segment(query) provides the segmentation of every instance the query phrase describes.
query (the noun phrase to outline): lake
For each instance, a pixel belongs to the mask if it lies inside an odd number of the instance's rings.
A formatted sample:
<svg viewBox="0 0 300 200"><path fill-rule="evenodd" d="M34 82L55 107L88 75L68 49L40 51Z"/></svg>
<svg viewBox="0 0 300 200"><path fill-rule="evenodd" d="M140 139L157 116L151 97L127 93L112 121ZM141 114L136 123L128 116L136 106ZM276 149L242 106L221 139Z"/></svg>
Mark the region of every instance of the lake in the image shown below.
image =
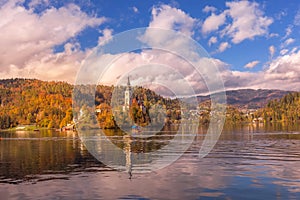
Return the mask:
<svg viewBox="0 0 300 200"><path fill-rule="evenodd" d="M131 176L126 172L110 168L93 157L82 143L76 132L58 132L47 130L36 132L24 131L0 132L0 199L146 199L300 199L300 127L296 125L272 124L264 126L260 124L229 126L224 128L220 138L214 148L205 158L199 159L198 154L201 143L205 134L205 128L199 128L199 133L190 147L177 161L162 169L147 173L135 173L134 168ZM151 150L151 145L155 149L160 148L161 141L158 136L151 144L148 150L142 149L140 153ZM114 137L110 131L109 137L118 142L118 137ZM116 146L123 146L115 142Z"/></svg>

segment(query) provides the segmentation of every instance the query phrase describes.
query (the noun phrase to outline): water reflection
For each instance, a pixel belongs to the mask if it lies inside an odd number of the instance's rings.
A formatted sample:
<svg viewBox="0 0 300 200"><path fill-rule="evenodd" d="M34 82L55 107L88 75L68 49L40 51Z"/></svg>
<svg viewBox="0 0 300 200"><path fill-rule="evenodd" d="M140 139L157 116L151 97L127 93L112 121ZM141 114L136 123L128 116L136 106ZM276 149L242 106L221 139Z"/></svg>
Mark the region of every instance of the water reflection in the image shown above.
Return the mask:
<svg viewBox="0 0 300 200"><path fill-rule="evenodd" d="M170 166L155 172L144 174L136 174L132 165L132 145L134 141L130 138L120 138L123 142L122 148L125 156L124 165L132 175L130 180L128 173L122 173L109 169L92 157L85 149L75 133L71 132L67 133L45 132L0 133L2 138L0 142L0 195L1 199L5 198L26 199L47 199L51 198L66 199L193 199L211 198L230 199L300 199L300 134L298 126L290 126L287 133L287 126L273 124L267 127L253 124L248 126L225 127L220 139L211 153L203 159L198 159L199 144L203 141L205 134L205 127L201 127L193 144L181 158Z"/></svg>
<svg viewBox="0 0 300 200"><path fill-rule="evenodd" d="M128 172L131 177L132 170L136 173L146 173L166 167L179 158L189 147L197 133L197 124L193 124L188 127L181 126L175 129L166 127L153 136L151 131L150 137L136 137L136 135L128 134L120 130L104 130L100 131L96 129L86 129L80 134L79 134L82 141L93 156L105 164L115 169ZM187 128L192 131L187 132ZM148 135L145 130L145 135Z"/></svg>
<svg viewBox="0 0 300 200"><path fill-rule="evenodd" d="M80 141L76 133L74 132L69 132L61 133L47 130L49 131L33 132L27 131L5 132L1 133L0 148L0 182L15 183L37 178L41 174L58 174L60 173L65 174L82 170L93 167L104 167L104 165L99 162L89 154Z"/></svg>

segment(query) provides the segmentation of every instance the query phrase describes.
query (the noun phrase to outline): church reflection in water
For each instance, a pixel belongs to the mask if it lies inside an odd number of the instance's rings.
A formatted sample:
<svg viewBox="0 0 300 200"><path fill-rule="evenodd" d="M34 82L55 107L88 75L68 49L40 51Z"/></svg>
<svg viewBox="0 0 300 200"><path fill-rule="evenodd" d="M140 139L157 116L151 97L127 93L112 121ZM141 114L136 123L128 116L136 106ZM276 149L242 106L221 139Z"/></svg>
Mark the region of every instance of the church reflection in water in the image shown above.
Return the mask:
<svg viewBox="0 0 300 200"><path fill-rule="evenodd" d="M130 136L126 135L124 135L123 138L125 144L124 147L124 151L126 155L126 171L127 171L129 175L129 179L131 179L132 175L132 170L131 153L131 145L132 141Z"/></svg>

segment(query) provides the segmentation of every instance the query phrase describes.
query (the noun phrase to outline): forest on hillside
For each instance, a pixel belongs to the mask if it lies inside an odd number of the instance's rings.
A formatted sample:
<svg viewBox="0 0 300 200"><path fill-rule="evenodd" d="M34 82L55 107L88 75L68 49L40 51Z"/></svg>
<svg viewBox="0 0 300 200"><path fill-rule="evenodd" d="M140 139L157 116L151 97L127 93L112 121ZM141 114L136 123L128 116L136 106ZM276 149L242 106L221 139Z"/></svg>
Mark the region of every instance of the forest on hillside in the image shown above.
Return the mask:
<svg viewBox="0 0 300 200"><path fill-rule="evenodd" d="M296 92L294 93L290 93L286 95L282 98L277 100L277 99L270 101L265 108L261 109L257 112L257 116L261 117L262 120L266 122L296 122L300 120L300 92Z"/></svg>
<svg viewBox="0 0 300 200"><path fill-rule="evenodd" d="M72 120L72 92L73 86L64 82L47 82L34 79L8 79L6 80L0 80L0 128L2 129L14 127L21 124L24 125L35 124L40 127L53 128L57 128L61 126L64 126Z"/></svg>

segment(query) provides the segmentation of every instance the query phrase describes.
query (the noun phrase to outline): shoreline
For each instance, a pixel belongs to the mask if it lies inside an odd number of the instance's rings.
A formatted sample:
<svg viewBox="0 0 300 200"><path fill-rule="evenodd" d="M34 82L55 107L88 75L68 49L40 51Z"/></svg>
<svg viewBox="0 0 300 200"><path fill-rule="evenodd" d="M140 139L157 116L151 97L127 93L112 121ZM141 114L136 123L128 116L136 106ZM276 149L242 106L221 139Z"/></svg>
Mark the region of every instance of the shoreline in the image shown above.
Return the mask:
<svg viewBox="0 0 300 200"><path fill-rule="evenodd" d="M21 125L16 127L5 129L0 129L1 132L17 131L34 131L49 130L58 130L54 128L40 127L39 127L32 125Z"/></svg>

